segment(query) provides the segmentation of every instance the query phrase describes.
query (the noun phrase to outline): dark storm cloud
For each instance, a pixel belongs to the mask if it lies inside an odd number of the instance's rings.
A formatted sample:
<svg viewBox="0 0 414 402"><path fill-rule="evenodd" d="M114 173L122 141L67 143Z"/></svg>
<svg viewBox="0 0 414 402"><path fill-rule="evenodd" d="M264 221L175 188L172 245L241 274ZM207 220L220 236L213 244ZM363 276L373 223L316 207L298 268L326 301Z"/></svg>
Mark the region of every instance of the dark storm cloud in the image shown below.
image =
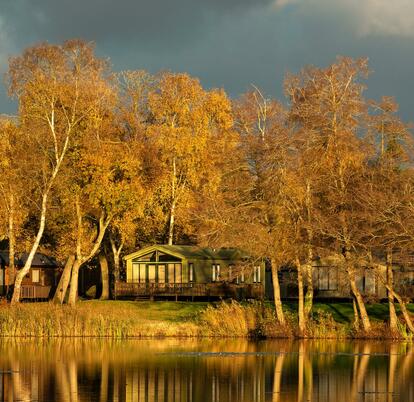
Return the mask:
<svg viewBox="0 0 414 402"><path fill-rule="evenodd" d="M26 40L26 34L37 36L42 39L52 38L65 39L69 37L80 37L98 41L116 41L120 46L124 42L130 43L136 41L142 46L149 46L155 43L159 46L165 46L174 41L187 42L202 34L210 19L222 18L229 14L239 13L249 9L270 3L270 0L253 1L249 0L154 0L148 1L126 0L75 0L67 1L45 0L6 0L5 14L13 25L17 22L17 26L14 32L22 40Z"/></svg>
<svg viewBox="0 0 414 402"><path fill-rule="evenodd" d="M250 88L251 82L261 87L270 95L281 97L283 78L287 71L297 72L303 66L309 64L324 66L334 61L337 55L370 58L370 67L374 72L369 80L368 96L393 95L400 104L403 117L411 119L413 83L411 69L414 62L414 3L410 0L396 0L392 3L385 0L296 0L126 0L119 1L98 0L2 0L0 11L0 59L5 69L5 54L20 52L23 48L41 40L56 42L75 37L96 41L99 55L110 57L115 69L146 69L153 72L163 69L188 72L200 78L206 87L224 87L231 96L236 96ZM0 110L13 110L3 95L0 91Z"/></svg>

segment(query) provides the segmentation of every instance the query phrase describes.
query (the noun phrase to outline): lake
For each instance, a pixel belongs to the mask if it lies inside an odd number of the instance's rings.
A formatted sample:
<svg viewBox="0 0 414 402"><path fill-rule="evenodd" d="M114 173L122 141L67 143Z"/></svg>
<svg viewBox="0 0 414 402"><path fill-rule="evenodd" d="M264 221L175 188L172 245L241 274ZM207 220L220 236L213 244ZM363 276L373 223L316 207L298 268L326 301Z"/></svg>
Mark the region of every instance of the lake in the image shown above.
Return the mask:
<svg viewBox="0 0 414 402"><path fill-rule="evenodd" d="M0 340L0 401L92 401L191 402L201 401L216 402L271 402L312 401L317 402L390 401L414 402L414 347L409 343L330 341L260 341L209 339L204 340L184 339L126 340L76 339L42 340L6 339Z"/></svg>

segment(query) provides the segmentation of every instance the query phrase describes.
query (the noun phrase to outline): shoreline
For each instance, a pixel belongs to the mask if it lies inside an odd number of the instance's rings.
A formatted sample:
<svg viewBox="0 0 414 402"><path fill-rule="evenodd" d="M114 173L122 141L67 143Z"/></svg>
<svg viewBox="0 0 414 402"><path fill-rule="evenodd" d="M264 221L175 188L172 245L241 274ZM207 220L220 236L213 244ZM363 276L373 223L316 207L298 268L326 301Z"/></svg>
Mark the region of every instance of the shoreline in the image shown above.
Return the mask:
<svg viewBox="0 0 414 402"><path fill-rule="evenodd" d="M257 340L288 339L364 340L413 341L413 337L401 326L399 334L391 334L387 325L378 311L385 312L383 304L370 308L378 314L372 320L373 330L368 334L354 331L350 323L345 321L346 304L340 305L343 311L334 319L328 308L334 312L338 310L338 305L316 305L313 314L313 319L309 321L306 336L298 336L296 322L295 305L286 305L287 324L283 327L278 324L274 317L273 307L268 303L264 305L254 304L225 303L213 304L201 302L192 303L184 302L102 301L81 301L74 307L50 303L23 303L16 306L0 305L0 338L68 338L125 339L197 338L202 339L246 339ZM412 304L410 310L414 309Z"/></svg>

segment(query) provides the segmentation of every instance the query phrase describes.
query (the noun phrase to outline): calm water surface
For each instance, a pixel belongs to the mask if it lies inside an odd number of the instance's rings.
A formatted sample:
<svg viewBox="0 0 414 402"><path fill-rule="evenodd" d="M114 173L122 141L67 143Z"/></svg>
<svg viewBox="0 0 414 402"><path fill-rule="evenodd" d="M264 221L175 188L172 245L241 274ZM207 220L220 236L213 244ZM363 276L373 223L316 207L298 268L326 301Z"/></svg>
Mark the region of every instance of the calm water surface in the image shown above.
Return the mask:
<svg viewBox="0 0 414 402"><path fill-rule="evenodd" d="M221 402L291 402L312 401L316 402L391 401L414 402L414 345L403 343L310 341L302 342L278 341L251 342L240 340L143 340L121 341L72 339L68 340L35 341L31 340L0 340L0 401L127 401L150 402L194 402L198 401Z"/></svg>

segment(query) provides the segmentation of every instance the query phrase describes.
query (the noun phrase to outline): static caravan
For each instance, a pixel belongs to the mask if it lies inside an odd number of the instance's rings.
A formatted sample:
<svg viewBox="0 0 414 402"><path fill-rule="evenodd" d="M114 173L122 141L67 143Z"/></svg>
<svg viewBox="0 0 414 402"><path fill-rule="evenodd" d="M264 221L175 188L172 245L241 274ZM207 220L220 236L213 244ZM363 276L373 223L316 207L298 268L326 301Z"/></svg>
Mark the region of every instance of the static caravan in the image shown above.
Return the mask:
<svg viewBox="0 0 414 402"><path fill-rule="evenodd" d="M230 248L211 249L193 246L169 245L154 245L135 252L124 257L126 265L126 280L116 282L115 287L115 297L162 297L205 298L261 299L264 295L265 266L263 260L255 260L238 249Z"/></svg>
<svg viewBox="0 0 414 402"><path fill-rule="evenodd" d="M30 269L28 273L23 279L21 287L21 299L29 299L34 300L47 299L50 297L60 275L59 265L54 258L41 253L36 253ZM9 251L0 251L0 296L6 296L8 291L12 288L14 282L14 278L17 271L23 267L28 257L27 253L15 254L15 264L16 273L12 271L9 266Z"/></svg>

